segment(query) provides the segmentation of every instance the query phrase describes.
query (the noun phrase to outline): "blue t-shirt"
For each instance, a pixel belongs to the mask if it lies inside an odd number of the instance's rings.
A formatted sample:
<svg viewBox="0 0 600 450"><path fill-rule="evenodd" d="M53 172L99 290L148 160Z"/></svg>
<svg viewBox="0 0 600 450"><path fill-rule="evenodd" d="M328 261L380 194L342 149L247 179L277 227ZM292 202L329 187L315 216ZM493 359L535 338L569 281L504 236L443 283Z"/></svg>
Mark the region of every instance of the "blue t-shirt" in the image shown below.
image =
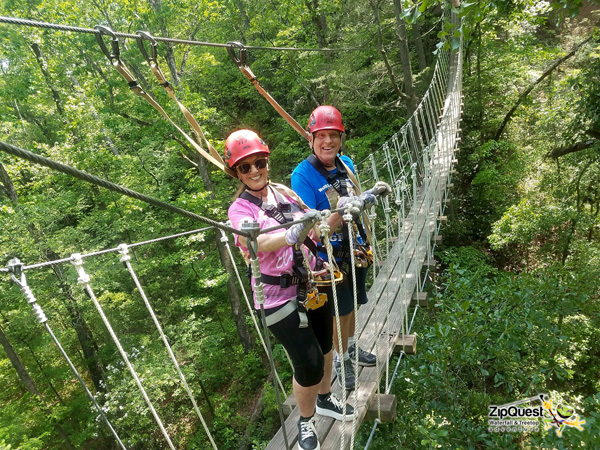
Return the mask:
<svg viewBox="0 0 600 450"><path fill-rule="evenodd" d="M322 175L305 159L293 171L291 177L292 190L295 191L309 208L318 210L333 209L328 198L327 193L331 193L334 189L332 185L328 183L326 178ZM332 245L335 250L341 249L341 242L343 239L342 227L339 226L332 235L330 239ZM348 168L354 173L354 166L352 161L347 155L342 155L341 159ZM331 174L337 173L337 168L328 172ZM357 238L362 244L362 240L358 234ZM321 257L327 256L320 253ZM351 183L350 178L347 182Z"/></svg>

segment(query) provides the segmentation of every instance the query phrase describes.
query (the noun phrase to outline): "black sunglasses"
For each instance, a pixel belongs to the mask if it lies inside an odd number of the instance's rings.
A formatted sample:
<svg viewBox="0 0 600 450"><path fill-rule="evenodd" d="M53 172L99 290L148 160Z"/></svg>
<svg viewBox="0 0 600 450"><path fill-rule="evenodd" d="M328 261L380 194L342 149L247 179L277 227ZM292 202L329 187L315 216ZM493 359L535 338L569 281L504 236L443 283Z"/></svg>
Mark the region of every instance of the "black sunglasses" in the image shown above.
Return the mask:
<svg viewBox="0 0 600 450"><path fill-rule="evenodd" d="M257 171L263 169L267 166L268 162L268 158L260 158L255 161L252 164L248 163L244 163L237 166L236 165L237 171L238 169L241 174L246 174L250 171L252 166L256 167Z"/></svg>

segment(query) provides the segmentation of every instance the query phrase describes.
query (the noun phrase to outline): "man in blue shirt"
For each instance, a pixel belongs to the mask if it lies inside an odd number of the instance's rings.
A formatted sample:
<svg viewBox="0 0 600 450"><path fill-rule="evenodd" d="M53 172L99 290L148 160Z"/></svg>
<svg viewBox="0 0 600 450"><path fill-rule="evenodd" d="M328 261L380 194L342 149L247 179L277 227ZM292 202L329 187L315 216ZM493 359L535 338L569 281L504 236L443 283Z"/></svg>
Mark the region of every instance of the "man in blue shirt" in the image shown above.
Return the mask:
<svg viewBox="0 0 600 450"><path fill-rule="evenodd" d="M340 208L360 192L351 180L348 171L354 172L354 166L350 158L344 155L339 156L342 140L342 135L345 131L342 121L341 113L333 106L320 106L311 113L307 129L310 134L310 143L313 153L296 167L291 176L292 188L302 199L309 208L320 210ZM330 238L336 261L344 273L344 281L335 287L338 300L342 348L339 349L337 324L334 317L334 346L337 354L334 363L338 377L339 385L349 390L355 388L355 377L352 363L357 350L359 366L375 366L376 356L359 348L354 338L355 330L355 318L353 285L351 277L348 225L343 220L341 214L331 214L328 222L333 232ZM367 303L366 287L367 263L363 267L356 267L356 290L358 305ZM368 245L366 234L360 220L355 222L353 235L358 245ZM365 193L361 199L374 203L376 198L373 194L385 193L383 191ZM324 246L319 246L320 256L327 261L327 256ZM345 381L341 380L341 363L344 363ZM329 300L334 298L328 293Z"/></svg>

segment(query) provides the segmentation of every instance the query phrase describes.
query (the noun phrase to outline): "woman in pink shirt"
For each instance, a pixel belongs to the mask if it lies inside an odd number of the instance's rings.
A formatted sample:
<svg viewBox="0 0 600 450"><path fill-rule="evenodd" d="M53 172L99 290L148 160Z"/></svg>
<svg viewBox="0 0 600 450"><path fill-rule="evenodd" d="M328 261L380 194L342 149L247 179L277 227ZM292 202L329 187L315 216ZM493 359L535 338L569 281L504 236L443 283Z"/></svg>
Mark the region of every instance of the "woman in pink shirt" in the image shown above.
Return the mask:
<svg viewBox="0 0 600 450"><path fill-rule="evenodd" d="M320 450L313 419L315 411L319 414L341 420L353 420L355 410L349 405L344 405L331 393L332 347L332 302L327 301L316 309L305 309L302 304L311 288L308 284L305 261L312 270L315 266L316 258L310 247L316 249L315 243L309 238L302 222L287 228L282 228L257 236L257 253L261 269L261 278L264 288L264 307L267 324L271 332L287 351L294 369L293 389L300 414L298 425L298 450ZM269 149L263 140L252 130L237 130L227 138L225 146L225 161L235 173L243 185L228 211L229 218L234 228L241 229L244 222L249 221L257 222L261 230L301 218L305 213L303 205L295 193L286 187L269 182ZM246 237L236 236L236 244L248 256ZM260 307L255 298L255 309Z"/></svg>

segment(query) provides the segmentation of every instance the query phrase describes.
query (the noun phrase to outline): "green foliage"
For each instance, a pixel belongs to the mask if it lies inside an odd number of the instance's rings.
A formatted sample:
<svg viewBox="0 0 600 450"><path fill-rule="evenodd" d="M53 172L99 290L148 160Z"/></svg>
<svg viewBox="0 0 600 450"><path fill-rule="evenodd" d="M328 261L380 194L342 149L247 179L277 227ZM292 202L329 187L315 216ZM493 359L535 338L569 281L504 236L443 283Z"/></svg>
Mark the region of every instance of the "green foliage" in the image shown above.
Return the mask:
<svg viewBox="0 0 600 450"><path fill-rule="evenodd" d="M419 353L405 359L393 389L399 400L399 415L395 424L381 427L373 448L530 448L527 444L542 446L562 445L566 448L584 448L597 446L596 424L600 408L597 377L587 369L589 362L587 352L595 353L593 341L598 334L598 300L592 298L597 288L591 286L571 292L579 284L566 273L550 272L515 275L495 269L489 256L472 248L448 249L442 256L446 269L433 307L419 313L415 326L419 339ZM487 421L488 407L529 397L541 392L549 392L551 397L572 404L586 421L583 433L573 429L566 430L562 439L557 439L552 430L529 434L489 432Z"/></svg>

